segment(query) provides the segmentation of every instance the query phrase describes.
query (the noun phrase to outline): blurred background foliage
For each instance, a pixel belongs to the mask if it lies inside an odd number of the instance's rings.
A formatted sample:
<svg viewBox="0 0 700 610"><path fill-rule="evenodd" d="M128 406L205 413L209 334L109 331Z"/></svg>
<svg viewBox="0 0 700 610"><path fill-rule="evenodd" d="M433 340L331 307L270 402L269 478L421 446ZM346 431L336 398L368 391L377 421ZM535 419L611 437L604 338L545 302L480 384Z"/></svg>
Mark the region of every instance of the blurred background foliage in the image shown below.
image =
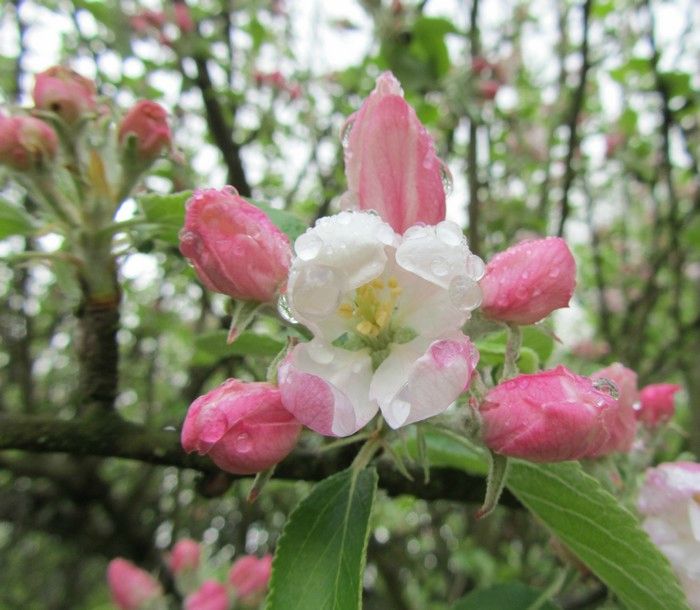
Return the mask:
<svg viewBox="0 0 700 610"><path fill-rule="evenodd" d="M0 101L7 107L27 105L35 73L61 61L96 81L105 101L123 109L142 96L159 101L170 110L180 159L161 161L142 189L162 193L231 183L244 195L294 212L307 223L333 210L344 184L340 130L346 117L358 108L382 69L394 71L453 175L449 216L464 224L472 249L485 258L525 237L548 234L564 235L574 247L579 265L579 285L572 309L556 317L554 331L559 339L550 362L562 361L583 374L617 360L639 372L641 384L670 380L684 385L680 411L658 454L666 458L700 452L700 137L698 129L700 85L700 10L693 0L430 1L366 0L343 7L319 1L207 0L189 4L196 31L180 31L173 3L85 0L6 0L0 18ZM234 554L272 550L287 514L308 489L307 483L272 482L253 506L245 501L250 482L238 482L215 498L196 473L120 460L5 452L0 455L0 608L108 608L105 563L117 554L157 570L164 550L180 536L202 539L223 570ZM260 378L278 347L275 324L255 330L270 337L270 342L223 350L227 314L223 297L205 292L176 249L181 215L139 203L158 222L157 229L142 228L136 243L125 241L120 257L123 286L119 411L125 418L157 427L179 427L189 402L227 377ZM559 580L565 553L555 552L546 532L521 510L501 508L485 522L474 521L474 506L379 495L365 576L366 609L446 609L470 590L514 580L542 589ZM0 412L50 415L69 420L76 412L75 310L81 295L67 270L0 263ZM586 571L557 598L564 608L617 607ZM0 217L1 254L61 247L52 233L9 238L20 218ZM0 197L21 203L24 194L0 172ZM119 214L127 220L138 204L131 200ZM165 20L148 20L149 11L162 11Z"/></svg>

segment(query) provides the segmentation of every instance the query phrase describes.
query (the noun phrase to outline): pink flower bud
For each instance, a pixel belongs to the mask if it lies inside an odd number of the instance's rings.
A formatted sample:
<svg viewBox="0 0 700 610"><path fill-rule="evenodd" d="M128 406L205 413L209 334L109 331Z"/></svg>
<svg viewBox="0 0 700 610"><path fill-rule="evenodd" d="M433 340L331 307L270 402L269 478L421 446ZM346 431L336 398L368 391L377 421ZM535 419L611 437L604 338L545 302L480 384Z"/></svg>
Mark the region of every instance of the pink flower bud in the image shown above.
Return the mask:
<svg viewBox="0 0 700 610"><path fill-rule="evenodd" d="M479 75L486 70L491 68L491 63L484 57L480 55L476 55L472 60L471 67L473 74Z"/></svg>
<svg viewBox="0 0 700 610"><path fill-rule="evenodd" d="M244 604L252 604L263 597L268 585L271 574L272 564L272 555L266 555L262 558L258 558L254 556L249 555L238 558L233 564L229 573L229 582L233 587L236 594L236 598Z"/></svg>
<svg viewBox="0 0 700 610"><path fill-rule="evenodd" d="M236 299L266 302L273 300L280 285L286 281L291 259L291 250L288 238L272 222L265 213L239 196L231 186L221 190L209 189L198 190L188 202L184 227L180 234L180 250L191 262L204 285L211 290L226 294Z"/></svg>
<svg viewBox="0 0 700 610"><path fill-rule="evenodd" d="M520 375L489 390L480 408L483 424L483 435L486 445L495 452L536 462L551 462L596 457L618 450L616 446L624 435L619 415L620 404L608 394L597 389L591 379L574 374L561 365L554 369L530 375Z"/></svg>
<svg viewBox="0 0 700 610"><path fill-rule="evenodd" d="M609 380L614 384L618 394L618 406L616 424L609 428L613 438L608 442L613 451L624 452L630 451L636 431L636 417L635 406L639 399L639 394L637 384L637 373L619 363L613 364L592 374L591 378L598 389L605 390L604 383Z"/></svg>
<svg viewBox="0 0 700 610"><path fill-rule="evenodd" d="M176 2L174 5L175 22L182 33L185 34L194 32L195 28L195 24L193 20L188 6L183 2Z"/></svg>
<svg viewBox="0 0 700 610"><path fill-rule="evenodd" d="M567 306L575 288L576 263L565 241L557 236L542 239L522 242L496 255L487 265L485 275L480 283L483 293L482 310L487 317L497 320L525 325L540 321L556 309Z"/></svg>
<svg viewBox="0 0 700 610"><path fill-rule="evenodd" d="M69 124L75 123L83 114L96 110L96 90L93 82L70 69L62 66L54 66L36 76L33 97L36 107L42 110L53 111Z"/></svg>
<svg viewBox="0 0 700 610"><path fill-rule="evenodd" d="M201 547L196 541L189 539L182 539L175 544L170 555L169 562L169 567L173 574L178 574L184 571L188 571L197 569L200 563L201 551Z"/></svg>
<svg viewBox="0 0 700 610"><path fill-rule="evenodd" d="M119 144L123 144L128 135L132 134L136 137L138 153L143 160L150 162L160 156L165 149L170 147L172 138L170 129L167 120L167 112L158 104L149 100L141 100L134 105L123 118L118 129Z"/></svg>
<svg viewBox="0 0 700 610"><path fill-rule="evenodd" d="M661 424L670 420L675 411L674 400L674 395L681 389L680 385L665 383L647 385L640 391L640 407L636 417L646 426L650 428L654 428Z"/></svg>
<svg viewBox="0 0 700 610"><path fill-rule="evenodd" d="M230 603L228 592L225 586L213 580L206 580L197 591L187 596L184 602L184 606L185 610L228 610Z"/></svg>
<svg viewBox="0 0 700 610"><path fill-rule="evenodd" d="M189 453L196 451L202 455L207 455L223 470L236 474L252 474L269 468L284 459L295 446L302 426L282 405L279 390L270 384L257 382L244 383L236 379L229 379L225 383L194 401L188 411L182 430L182 447Z"/></svg>
<svg viewBox="0 0 700 610"><path fill-rule="evenodd" d="M58 138L53 128L43 121L33 117L25 116L5 117L0 115L0 164L4 164L18 171L26 171L45 164L51 161L55 158L58 146Z"/></svg>
<svg viewBox="0 0 700 610"><path fill-rule="evenodd" d="M150 602L163 595L161 586L151 575L123 558L115 558L108 564L107 575L108 583L114 604L121 610L138 610Z"/></svg>
<svg viewBox="0 0 700 610"><path fill-rule="evenodd" d="M613 364L590 375L591 379L604 381L608 380L614 383L618 393L618 402L626 408L633 408L633 406L639 399L639 394L637 384L637 373L618 362Z"/></svg>
<svg viewBox="0 0 700 610"><path fill-rule="evenodd" d="M700 464L689 462L664 463L655 468L647 470L645 481L638 498L638 510L644 516L643 527L651 539L668 558L686 594L690 607L696 610L700 608L700 579L698 575L697 564L700 553Z"/></svg>
<svg viewBox="0 0 700 610"><path fill-rule="evenodd" d="M358 205L360 210L374 210L400 234L418 221L433 225L445 219L445 190L443 180L446 170L435 152L433 140L417 117L415 111L405 102L400 84L390 72L385 72L378 79L374 90L364 102L359 111L349 117L343 130L343 143L345 150L345 167L349 191L343 201Z"/></svg>
<svg viewBox="0 0 700 610"><path fill-rule="evenodd" d="M494 100L501 86L500 82L496 80L480 80L477 86L478 92L481 98L487 100Z"/></svg>

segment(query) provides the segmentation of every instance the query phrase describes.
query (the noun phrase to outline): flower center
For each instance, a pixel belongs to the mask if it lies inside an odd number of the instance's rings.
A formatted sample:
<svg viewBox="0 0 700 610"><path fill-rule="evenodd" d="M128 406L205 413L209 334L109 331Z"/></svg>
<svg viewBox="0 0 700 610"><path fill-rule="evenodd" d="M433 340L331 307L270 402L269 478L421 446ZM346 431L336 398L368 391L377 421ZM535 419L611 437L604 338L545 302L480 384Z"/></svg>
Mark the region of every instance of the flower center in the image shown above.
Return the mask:
<svg viewBox="0 0 700 610"><path fill-rule="evenodd" d="M393 343L401 344L406 343L416 337L415 331L407 327L397 327L392 318L402 290L396 277L391 276L386 281L381 278L377 278L357 288L353 300L341 303L337 310L338 315L350 322L353 329L341 335L332 342L334 346L353 351L369 348L374 370L386 359L390 351L389 346Z"/></svg>
<svg viewBox="0 0 700 610"><path fill-rule="evenodd" d="M340 305L337 311L340 316L354 322L354 330L360 335L370 339L377 339L380 335L389 331L391 319L402 290L396 278L392 276L385 282L381 278L377 278L357 288L355 292L355 299L351 302L345 302Z"/></svg>

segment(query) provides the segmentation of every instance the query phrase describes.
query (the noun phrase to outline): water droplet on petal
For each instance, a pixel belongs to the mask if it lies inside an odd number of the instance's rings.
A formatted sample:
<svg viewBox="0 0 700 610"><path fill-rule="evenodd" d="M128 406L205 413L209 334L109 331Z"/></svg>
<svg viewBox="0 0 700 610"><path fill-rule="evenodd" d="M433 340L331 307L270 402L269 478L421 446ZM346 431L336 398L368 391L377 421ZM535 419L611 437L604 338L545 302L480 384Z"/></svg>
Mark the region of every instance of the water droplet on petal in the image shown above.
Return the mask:
<svg viewBox="0 0 700 610"><path fill-rule="evenodd" d="M549 278L553 279L557 278L560 274L560 270L557 268L553 268L549 271L548 276Z"/></svg>
<svg viewBox="0 0 700 610"><path fill-rule="evenodd" d="M237 452L242 453L247 453L251 451L253 447L252 440L250 436L247 432L242 432L235 438L235 448Z"/></svg>
<svg viewBox="0 0 700 610"><path fill-rule="evenodd" d="M312 359L321 364L328 364L332 362L335 356L332 350L325 345L317 341L313 341L308 344L308 352Z"/></svg>
<svg viewBox="0 0 700 610"><path fill-rule="evenodd" d="M383 224L378 228L376 236L379 241L384 244L389 245L394 245L397 236L391 227Z"/></svg>
<svg viewBox="0 0 700 610"><path fill-rule="evenodd" d="M602 377L597 379L593 380L593 387L598 390L609 395L614 399L618 399L620 394L618 387L613 381L607 378ZM604 400L602 404L597 406L604 406Z"/></svg>
<svg viewBox="0 0 700 610"><path fill-rule="evenodd" d="M238 190L234 187L230 185L227 185L222 188L223 189L221 190L227 194L235 196L239 196L239 194Z"/></svg>
<svg viewBox="0 0 700 610"><path fill-rule="evenodd" d="M295 242L294 247L296 254L301 260L308 261L312 260L318 256L323 245L323 241L318 236L311 232L306 232L298 237Z"/></svg>
<svg viewBox="0 0 700 610"><path fill-rule="evenodd" d="M526 389L529 387L530 383L526 378L521 378L517 380L517 386L521 389Z"/></svg>
<svg viewBox="0 0 700 610"><path fill-rule="evenodd" d="M471 311L480 305L482 298L482 294L478 284L470 278L465 276L457 276L452 279L448 289L448 293L450 300L454 307L461 311L467 312Z"/></svg>
<svg viewBox="0 0 700 610"><path fill-rule="evenodd" d="M339 306L341 299L340 289L341 283L340 273L331 267L319 265L307 265L300 268L294 287L292 297L295 308L299 313L313 317L324 317L332 313Z"/></svg>
<svg viewBox="0 0 700 610"><path fill-rule="evenodd" d="M340 135L341 143L344 149L348 147L351 133L355 121L354 116L350 116L346 121L342 127Z"/></svg>
<svg viewBox="0 0 700 610"><path fill-rule="evenodd" d="M438 277L442 277L446 276L449 272L450 268L449 262L445 258L441 256L436 256L431 262L430 269L433 274Z"/></svg>
<svg viewBox="0 0 700 610"><path fill-rule="evenodd" d="M467 242L462 231L457 224L450 221L442 221L436 225L436 235L445 245L456 246Z"/></svg>
<svg viewBox="0 0 700 610"><path fill-rule="evenodd" d="M466 266L466 274L475 281L479 281L485 274L485 265L482 259L476 255L472 254L467 257ZM505 281L503 277L500 280L501 284Z"/></svg>
<svg viewBox="0 0 700 610"><path fill-rule="evenodd" d="M293 316L286 294L280 296L277 303L277 308L278 312L283 319L287 322L291 324L297 324L298 320Z"/></svg>
<svg viewBox="0 0 700 610"><path fill-rule="evenodd" d="M452 193L453 187L453 178L451 172L448 167L445 163L441 163L440 168L440 177L446 197Z"/></svg>
<svg viewBox="0 0 700 610"><path fill-rule="evenodd" d="M422 223L417 223L406 230L403 236L404 240L417 239L423 238L427 235L427 231L425 227Z"/></svg>

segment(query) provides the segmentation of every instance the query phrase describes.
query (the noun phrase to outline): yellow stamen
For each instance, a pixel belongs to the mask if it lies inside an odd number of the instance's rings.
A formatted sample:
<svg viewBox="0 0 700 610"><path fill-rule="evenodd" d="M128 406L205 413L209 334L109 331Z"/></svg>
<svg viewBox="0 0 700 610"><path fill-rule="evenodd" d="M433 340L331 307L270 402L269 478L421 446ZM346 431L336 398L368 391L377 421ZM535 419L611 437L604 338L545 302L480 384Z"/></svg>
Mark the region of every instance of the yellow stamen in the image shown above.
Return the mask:
<svg viewBox="0 0 700 610"><path fill-rule="evenodd" d="M343 303L339 306L337 311L340 316L346 319L353 318L354 310L351 304L346 302L347 303Z"/></svg>

